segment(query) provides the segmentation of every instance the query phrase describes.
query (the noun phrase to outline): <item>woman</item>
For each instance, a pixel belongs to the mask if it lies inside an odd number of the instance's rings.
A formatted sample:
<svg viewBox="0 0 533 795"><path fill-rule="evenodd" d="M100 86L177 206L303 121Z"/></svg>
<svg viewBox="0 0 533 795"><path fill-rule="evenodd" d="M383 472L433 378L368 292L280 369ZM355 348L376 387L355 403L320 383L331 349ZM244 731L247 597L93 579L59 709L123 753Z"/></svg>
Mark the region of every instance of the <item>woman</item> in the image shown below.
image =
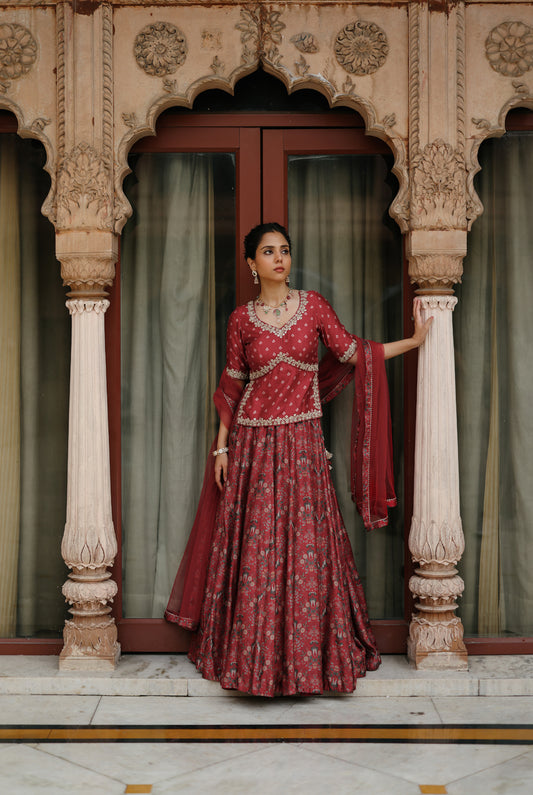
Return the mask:
<svg viewBox="0 0 533 795"><path fill-rule="evenodd" d="M383 417L388 416L388 396L382 361L421 345L432 321L422 322L418 301L414 306L415 331L411 338L383 345L359 340L346 331L326 300L317 293L290 289L291 248L289 234L277 223L256 226L245 238L245 254L259 297L234 311L228 322L226 367L215 400L221 421L213 455L214 469L207 472L195 526L165 614L169 620L195 629L194 610L200 617L189 655L205 678L219 681L222 687L264 696L320 693L326 690L353 692L358 678L381 663L369 622L365 599L331 481L321 426L321 402L337 394L356 370L357 407L353 441L357 502L367 528L387 524L387 505L395 504L390 465L390 429ZM320 338L331 353L319 385L318 346ZM195 609L183 606L192 593ZM213 482L218 489L219 501L212 499Z"/></svg>

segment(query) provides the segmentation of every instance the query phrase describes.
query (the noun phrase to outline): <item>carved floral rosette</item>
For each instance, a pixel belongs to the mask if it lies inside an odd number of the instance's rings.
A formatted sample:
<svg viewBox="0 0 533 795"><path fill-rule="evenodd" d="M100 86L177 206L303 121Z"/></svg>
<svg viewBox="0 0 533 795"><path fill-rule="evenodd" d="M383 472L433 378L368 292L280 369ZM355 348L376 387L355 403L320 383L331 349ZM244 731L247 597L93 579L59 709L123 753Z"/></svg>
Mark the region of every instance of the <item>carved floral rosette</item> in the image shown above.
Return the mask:
<svg viewBox="0 0 533 795"><path fill-rule="evenodd" d="M491 30L485 42L485 53L491 67L505 77L519 77L531 69L533 65L533 28L519 21L507 21L500 24Z"/></svg>
<svg viewBox="0 0 533 795"><path fill-rule="evenodd" d="M386 34L379 26L374 23L362 20L357 20L346 25L337 35L334 47L335 57L342 68L349 73L361 76L372 74L383 65L388 55L389 47Z"/></svg>
<svg viewBox="0 0 533 795"><path fill-rule="evenodd" d="M134 42L134 54L137 64L149 75L161 77L175 73L179 66L185 62L187 54L187 44L185 36L181 30L171 23L160 21L148 25L139 32Z"/></svg>
<svg viewBox="0 0 533 795"><path fill-rule="evenodd" d="M12 80L17 79L28 73L37 59L37 44L31 32L25 27L16 23L5 23L0 25L0 80Z"/></svg>

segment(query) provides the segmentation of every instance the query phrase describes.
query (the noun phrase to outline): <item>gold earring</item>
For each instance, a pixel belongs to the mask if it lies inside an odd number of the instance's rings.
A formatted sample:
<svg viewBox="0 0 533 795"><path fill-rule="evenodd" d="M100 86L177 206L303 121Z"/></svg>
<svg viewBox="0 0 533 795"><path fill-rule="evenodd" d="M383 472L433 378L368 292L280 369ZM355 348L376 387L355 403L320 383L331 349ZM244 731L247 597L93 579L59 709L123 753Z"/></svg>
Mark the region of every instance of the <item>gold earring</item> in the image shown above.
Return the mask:
<svg viewBox="0 0 533 795"><path fill-rule="evenodd" d="M253 279L253 283L256 285L260 284L259 283L257 271L254 269L252 269L251 274L252 272Z"/></svg>

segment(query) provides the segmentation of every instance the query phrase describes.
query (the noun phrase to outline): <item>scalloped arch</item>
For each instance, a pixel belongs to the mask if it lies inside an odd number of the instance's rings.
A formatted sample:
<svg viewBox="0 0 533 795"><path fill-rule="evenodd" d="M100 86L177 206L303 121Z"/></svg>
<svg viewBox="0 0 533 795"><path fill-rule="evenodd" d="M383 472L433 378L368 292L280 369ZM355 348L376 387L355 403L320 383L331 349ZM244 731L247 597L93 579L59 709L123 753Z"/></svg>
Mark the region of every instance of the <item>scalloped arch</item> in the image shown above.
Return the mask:
<svg viewBox="0 0 533 795"><path fill-rule="evenodd" d="M32 123L27 125L25 121L23 112L19 105L4 96L0 97L0 109L6 110L12 113L16 118L18 127L17 134L22 138L31 138L37 140L44 145L46 156L46 161L43 168L49 174L51 181L51 185L50 190L41 208L41 212L55 225L55 210L56 176L53 145L48 136L44 133L44 129L51 120L40 118L34 119Z"/></svg>
<svg viewBox="0 0 533 795"><path fill-rule="evenodd" d="M490 138L503 136L506 131L506 117L511 110L521 107L533 110L533 95L521 93L513 96L505 102L498 114L497 124L492 124L486 119L472 120L486 132L478 138L474 139L470 150L467 180L467 194L469 203L468 222L468 230L470 230L473 223L484 211L483 205L474 187L474 178L481 169L478 155L482 143Z"/></svg>
<svg viewBox="0 0 533 795"><path fill-rule="evenodd" d="M323 77L315 76L296 77L283 68L265 61L261 64L265 71L282 82L289 94L302 89L311 89L323 95L331 108L344 107L356 110L364 118L366 134L380 138L389 146L394 157L394 164L392 170L399 182L399 190L391 205L390 212L391 216L398 224L402 232L406 232L408 228L408 181L407 154L404 140L392 132L392 124L388 126L377 121L377 114L371 101L359 95L338 92L332 84ZM157 119L161 113L171 107L182 107L191 108L197 96L207 90L220 89L233 96L237 82L256 71L260 62L239 66L227 79L215 75L202 77L190 84L185 94L180 96L164 95L155 100L150 107L145 120L139 123L123 136L118 145L115 184L115 231L119 234L131 213L131 207L123 191L123 180L130 171L127 160L129 151L135 142L146 136L155 135Z"/></svg>

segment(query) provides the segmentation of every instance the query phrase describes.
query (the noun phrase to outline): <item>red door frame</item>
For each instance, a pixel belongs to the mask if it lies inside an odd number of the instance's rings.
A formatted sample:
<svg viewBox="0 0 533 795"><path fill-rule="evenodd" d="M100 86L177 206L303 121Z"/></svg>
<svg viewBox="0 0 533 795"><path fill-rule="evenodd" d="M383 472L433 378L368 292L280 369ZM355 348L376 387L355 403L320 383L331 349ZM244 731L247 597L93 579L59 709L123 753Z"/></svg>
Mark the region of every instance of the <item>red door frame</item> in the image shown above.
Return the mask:
<svg viewBox="0 0 533 795"><path fill-rule="evenodd" d="M183 114L177 113L169 115L160 126L156 139L146 138L135 145L133 152L209 152L222 151L235 153L237 169L237 213L240 217L237 230L236 251L240 252L243 233L260 221L275 218L287 221L287 184L285 163L288 154L355 154L386 153L390 151L381 140L365 136L360 120L353 113L341 114ZM187 651L189 633L160 619L122 619L120 552L112 574L120 587L113 611L119 628L119 638L124 651ZM120 550L121 546L120 497L120 355L112 352L120 336L120 302L111 296L113 310L109 309L106 317L109 345L109 399L113 506L114 518ZM408 626L407 619L399 620L375 620L373 625L380 649L386 653L401 653L405 651ZM236 278L237 303L242 303L253 296L254 290L244 258L238 255ZM268 165L261 174L261 162ZM262 183L265 189L258 191Z"/></svg>

